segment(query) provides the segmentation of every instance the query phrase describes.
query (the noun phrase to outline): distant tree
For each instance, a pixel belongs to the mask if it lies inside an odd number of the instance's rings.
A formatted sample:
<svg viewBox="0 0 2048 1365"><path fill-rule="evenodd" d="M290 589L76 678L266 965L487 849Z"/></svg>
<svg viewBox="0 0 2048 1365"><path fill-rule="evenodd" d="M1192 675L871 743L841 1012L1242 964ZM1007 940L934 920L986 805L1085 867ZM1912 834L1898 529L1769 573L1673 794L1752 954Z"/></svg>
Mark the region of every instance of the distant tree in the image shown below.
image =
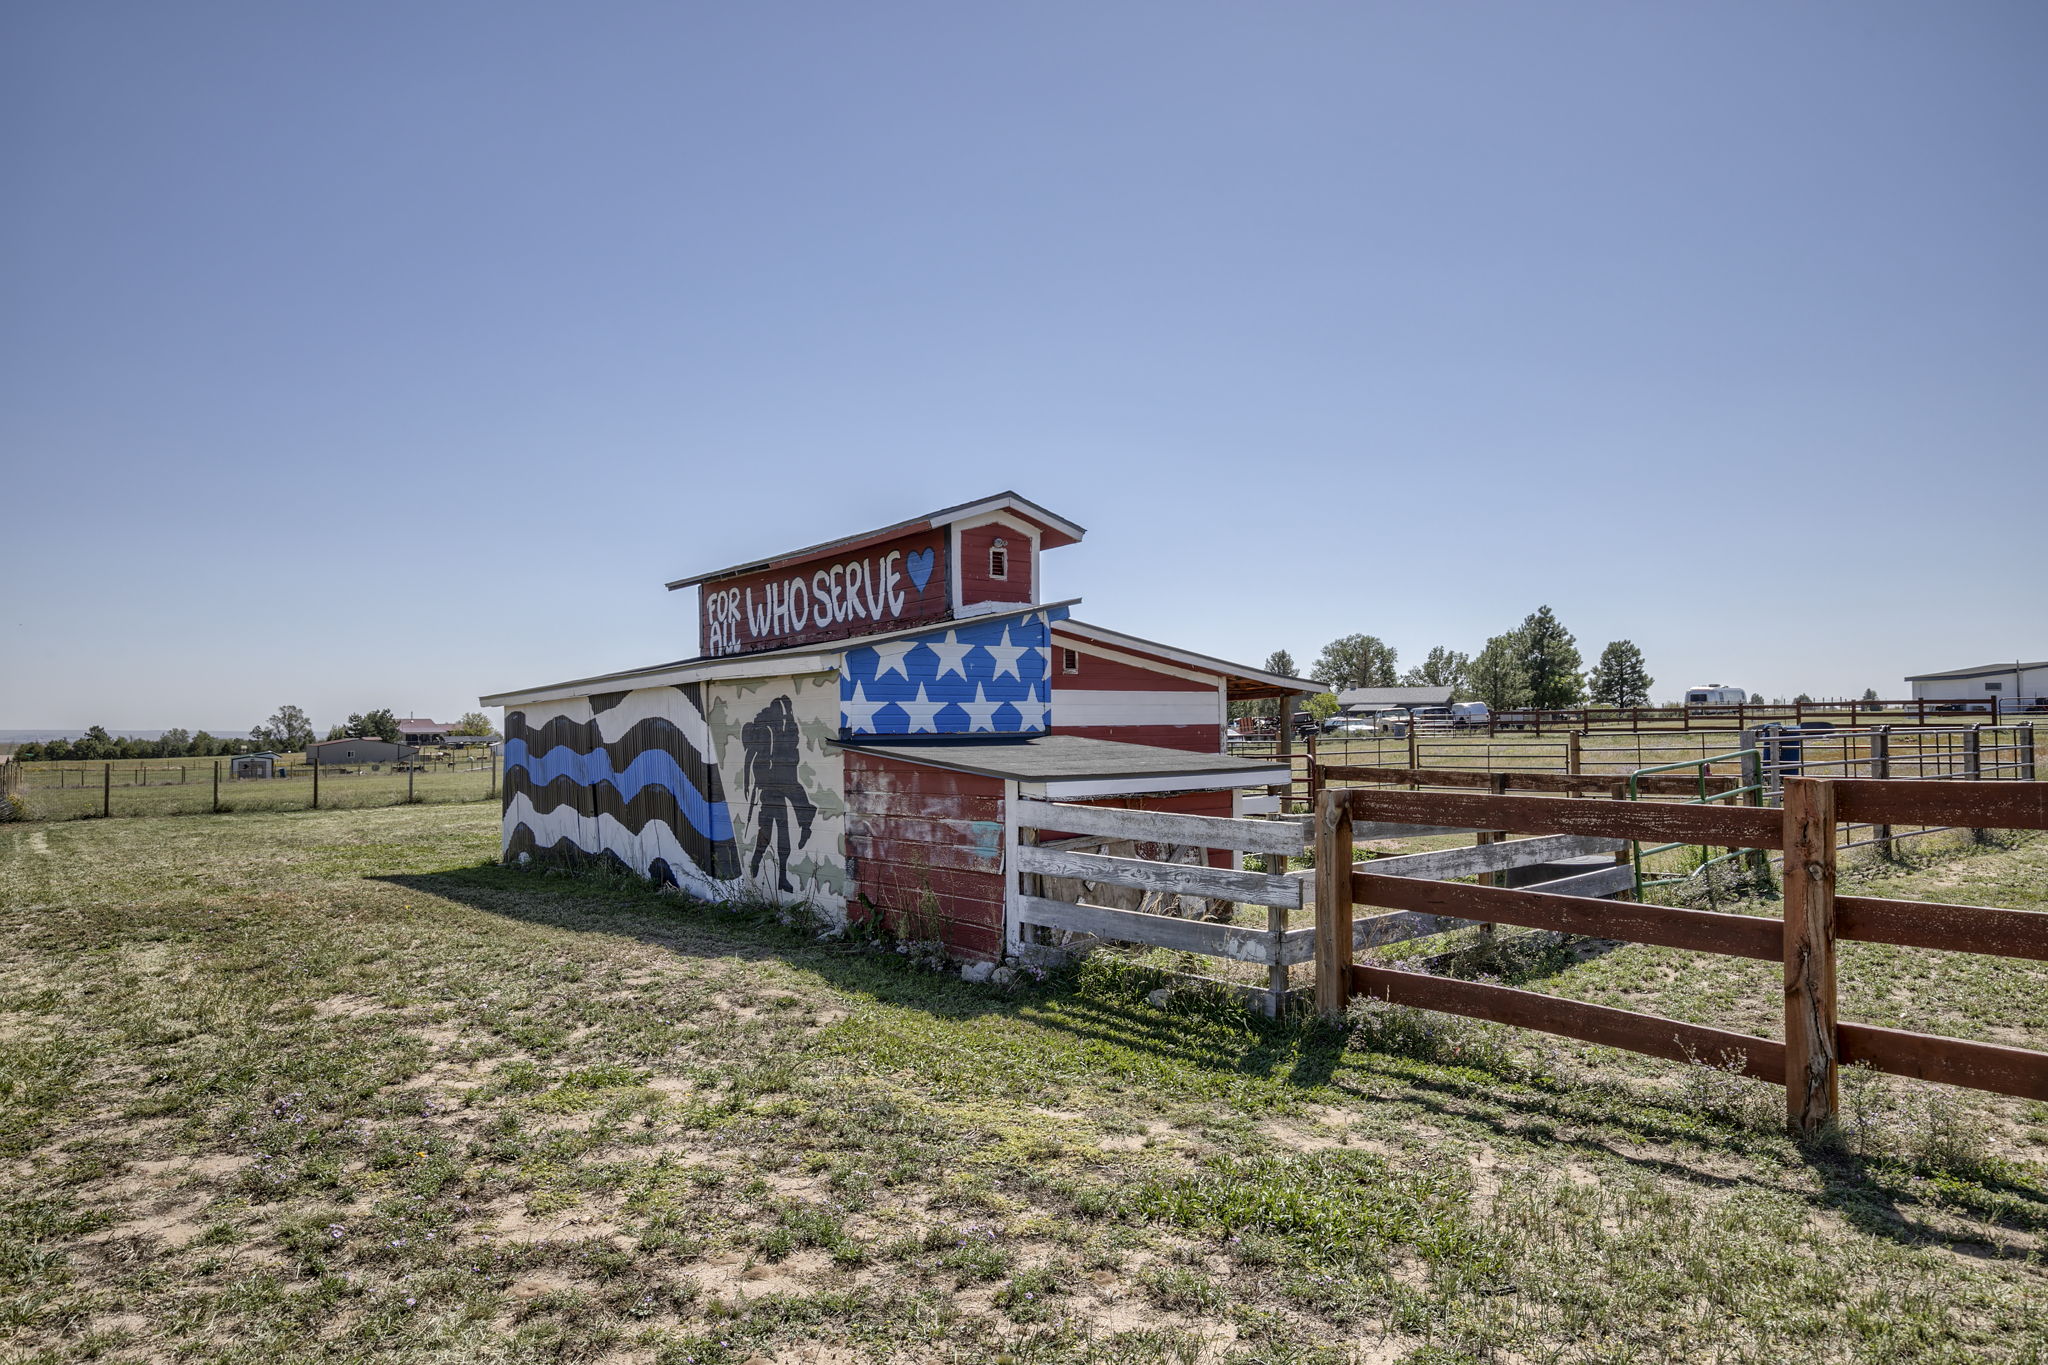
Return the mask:
<svg viewBox="0 0 2048 1365"><path fill-rule="evenodd" d="M1813 702L1814 698L1802 691L1796 695L1793 699L1794 704L1808 704Z"/></svg>
<svg viewBox="0 0 2048 1365"><path fill-rule="evenodd" d="M44 761L44 746L39 742L31 741L22 745L15 750L13 757L15 761L25 763Z"/></svg>
<svg viewBox="0 0 2048 1365"><path fill-rule="evenodd" d="M1283 648L1270 653L1265 663L1265 671L1285 676L1297 676L1295 663L1290 652Z"/></svg>
<svg viewBox="0 0 2048 1365"><path fill-rule="evenodd" d="M296 705L287 704L280 707L267 721L251 729L250 737L259 747L281 753L303 749L313 739L314 733L309 719L304 711Z"/></svg>
<svg viewBox="0 0 2048 1365"><path fill-rule="evenodd" d="M1329 692L1312 693L1305 699L1302 709L1319 723L1336 715L1341 709L1341 705L1335 695Z"/></svg>
<svg viewBox="0 0 2048 1365"><path fill-rule="evenodd" d="M483 713L478 711L471 711L462 715L451 729L451 734L465 736L487 736L494 732L490 719Z"/></svg>
<svg viewBox="0 0 2048 1365"><path fill-rule="evenodd" d="M206 731L201 730L194 733L191 740L190 753L194 756L203 757L214 756L220 752L219 742Z"/></svg>
<svg viewBox="0 0 2048 1365"><path fill-rule="evenodd" d="M1589 680L1590 699L1596 704L1617 707L1639 707L1647 705L1654 680L1647 672L1643 656L1639 648L1629 640L1618 640L1607 644Z"/></svg>
<svg viewBox="0 0 2048 1365"><path fill-rule="evenodd" d="M376 738L396 743L399 738L399 731L395 717L389 708L382 708L366 713L350 714L345 726L347 738Z"/></svg>
<svg viewBox="0 0 2048 1365"><path fill-rule="evenodd" d="M1464 685L1471 663L1470 656L1440 645L1432 647L1425 659L1420 665L1411 667L1401 678L1401 685L1416 686L1451 687L1455 696Z"/></svg>
<svg viewBox="0 0 2048 1365"><path fill-rule="evenodd" d="M1479 653L1473 657L1466 674L1465 689L1473 699L1484 701L1494 712L1521 709L1531 705L1529 680L1522 661L1523 649L1519 631L1489 638Z"/></svg>
<svg viewBox="0 0 2048 1365"><path fill-rule="evenodd" d="M61 762L72 761L76 756L72 751L71 742L60 737L46 743L44 747L44 760L51 762Z"/></svg>
<svg viewBox="0 0 2048 1365"><path fill-rule="evenodd" d="M1327 643L1308 677L1334 692L1350 688L1373 687L1390 687L1396 685L1397 651L1375 636L1367 634L1353 634Z"/></svg>
<svg viewBox="0 0 2048 1365"><path fill-rule="evenodd" d="M330 727L324 738L329 741L350 738L346 725L337 724Z"/></svg>
<svg viewBox="0 0 2048 1365"><path fill-rule="evenodd" d="M183 728L174 727L165 731L159 740L160 756L168 758L183 756L188 752L191 741L191 734Z"/></svg>
<svg viewBox="0 0 2048 1365"><path fill-rule="evenodd" d="M1545 604L1526 618L1516 633L1521 643L1521 663L1528 682L1532 706L1539 708L1561 708L1580 704L1585 696L1581 657L1574 637Z"/></svg>

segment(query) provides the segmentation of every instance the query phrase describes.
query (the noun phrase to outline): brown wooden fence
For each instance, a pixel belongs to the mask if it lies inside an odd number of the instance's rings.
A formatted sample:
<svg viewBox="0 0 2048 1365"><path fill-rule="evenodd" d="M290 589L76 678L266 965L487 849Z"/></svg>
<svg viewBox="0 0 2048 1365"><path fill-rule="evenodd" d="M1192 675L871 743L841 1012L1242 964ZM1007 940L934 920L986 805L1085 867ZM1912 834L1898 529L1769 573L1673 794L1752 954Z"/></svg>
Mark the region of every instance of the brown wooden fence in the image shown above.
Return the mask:
<svg viewBox="0 0 2048 1365"><path fill-rule="evenodd" d="M1812 1134L1837 1117L1839 1065L1858 1062L1893 1073L2048 1102L2048 1053L1839 1021L1836 1011L1836 942L1845 939L2048 961L2048 913L1836 895L1836 822L2048 830L2048 786L2036 783L1786 778L1783 809L1575 799L1565 796L1360 789L1322 791L1315 820L1316 996L1322 1013L1340 1015L1353 994L1548 1032L1664 1058L1726 1066L1786 1088L1788 1121L1798 1133ZM1785 1023L1782 1041L1495 985L1453 980L1353 962L1355 905L1612 938L1784 963ZM1389 878L1353 868L1354 827L1371 821L1777 850L1785 856L1783 917L1774 919L1493 887Z"/></svg>

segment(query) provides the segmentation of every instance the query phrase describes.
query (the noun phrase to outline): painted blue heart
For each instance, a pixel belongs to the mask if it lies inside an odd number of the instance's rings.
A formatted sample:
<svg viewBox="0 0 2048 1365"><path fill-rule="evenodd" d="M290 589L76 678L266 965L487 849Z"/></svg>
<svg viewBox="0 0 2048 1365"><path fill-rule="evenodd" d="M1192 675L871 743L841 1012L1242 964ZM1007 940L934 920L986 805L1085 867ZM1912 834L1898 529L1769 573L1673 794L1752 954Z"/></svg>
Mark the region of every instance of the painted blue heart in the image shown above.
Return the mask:
<svg viewBox="0 0 2048 1365"><path fill-rule="evenodd" d="M919 591L924 590L932 574L935 564L935 548L928 548L921 552L911 552L905 556L905 565L911 579Z"/></svg>

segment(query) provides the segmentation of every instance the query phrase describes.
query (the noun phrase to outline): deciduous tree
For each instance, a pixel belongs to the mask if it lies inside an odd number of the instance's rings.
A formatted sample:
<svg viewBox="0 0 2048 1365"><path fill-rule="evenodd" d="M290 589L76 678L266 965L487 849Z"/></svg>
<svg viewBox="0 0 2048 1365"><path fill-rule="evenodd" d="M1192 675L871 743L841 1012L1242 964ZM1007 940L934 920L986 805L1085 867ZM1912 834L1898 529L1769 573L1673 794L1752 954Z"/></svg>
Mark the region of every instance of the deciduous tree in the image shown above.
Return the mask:
<svg viewBox="0 0 2048 1365"><path fill-rule="evenodd" d="M1521 709L1530 705L1529 681L1522 662L1523 653L1522 642L1518 632L1511 632L1490 638L1472 661L1467 672L1465 688L1473 698L1483 701L1495 712Z"/></svg>
<svg viewBox="0 0 2048 1365"><path fill-rule="evenodd" d="M1409 668L1401 679L1402 685L1417 686L1451 687L1455 696L1464 685L1472 660L1467 654L1440 645L1432 647L1422 664Z"/></svg>
<svg viewBox="0 0 2048 1365"><path fill-rule="evenodd" d="M301 750L314 739L314 732L310 721L305 712L296 705L287 704L280 707L267 721L251 730L250 737L259 746L281 753Z"/></svg>
<svg viewBox="0 0 2048 1365"><path fill-rule="evenodd" d="M1355 633L1327 643L1308 677L1334 692L1350 688L1389 687L1396 685L1397 651L1376 636Z"/></svg>

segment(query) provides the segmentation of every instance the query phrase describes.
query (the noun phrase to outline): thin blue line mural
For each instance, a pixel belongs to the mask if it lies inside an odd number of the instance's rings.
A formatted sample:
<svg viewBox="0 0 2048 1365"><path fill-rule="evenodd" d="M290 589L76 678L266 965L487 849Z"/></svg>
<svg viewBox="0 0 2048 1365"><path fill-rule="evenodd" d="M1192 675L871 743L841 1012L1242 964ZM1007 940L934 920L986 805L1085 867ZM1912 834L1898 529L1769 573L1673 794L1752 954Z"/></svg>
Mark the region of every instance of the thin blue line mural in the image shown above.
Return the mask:
<svg viewBox="0 0 2048 1365"><path fill-rule="evenodd" d="M711 747L699 685L597 695L558 704L552 717L544 705L507 714L504 753L505 853L509 856L544 854L558 857L609 856L646 875L709 895L740 872L735 832ZM587 706L589 720L574 717Z"/></svg>
<svg viewBox="0 0 2048 1365"><path fill-rule="evenodd" d="M970 622L912 637L847 650L841 668L841 726L848 735L1015 733L1042 733L1050 725L1050 620L1058 611L980 622Z"/></svg>

